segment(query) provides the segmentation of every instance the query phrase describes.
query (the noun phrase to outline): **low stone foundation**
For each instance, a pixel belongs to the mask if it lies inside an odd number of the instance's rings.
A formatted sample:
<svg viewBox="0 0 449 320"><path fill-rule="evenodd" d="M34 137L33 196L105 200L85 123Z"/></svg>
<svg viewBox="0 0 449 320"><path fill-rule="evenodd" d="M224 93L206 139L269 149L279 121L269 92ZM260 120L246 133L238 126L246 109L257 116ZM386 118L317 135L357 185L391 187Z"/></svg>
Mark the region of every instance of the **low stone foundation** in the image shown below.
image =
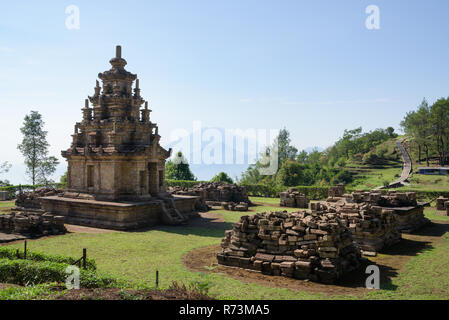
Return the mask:
<svg viewBox="0 0 449 320"><path fill-rule="evenodd" d="M442 196L440 196L440 197L436 199L436 209L440 211L442 211L446 209L445 207L445 203L449 201L449 198L446 198Z"/></svg>
<svg viewBox="0 0 449 320"><path fill-rule="evenodd" d="M40 202L40 198L46 196L54 196L63 193L63 190L51 188L41 187L33 191L27 192L22 192L18 194L16 198L15 205L19 207L28 208L41 209Z"/></svg>
<svg viewBox="0 0 449 320"><path fill-rule="evenodd" d="M233 229L226 232L222 243L223 251L217 255L218 262L223 265L255 270L271 275L278 275L327 283L332 283L342 275L358 268L360 261L360 251L353 243L351 233L341 223L333 213L319 215L314 213L310 214L305 212L290 213L282 212L256 214L252 216L243 216L238 223L233 224Z"/></svg>
<svg viewBox="0 0 449 320"><path fill-rule="evenodd" d="M141 202L113 202L79 199L70 198L55 196L45 197L40 199L42 208L46 211L54 213L65 217L66 223L101 228L120 230L130 230L142 228L155 225L163 222L168 223L170 220L170 214L173 208L165 208L164 200L156 200ZM177 211L187 220L190 214L195 211L194 208L196 197L174 197L173 200Z"/></svg>
<svg viewBox="0 0 449 320"><path fill-rule="evenodd" d="M309 202L309 200L306 195L301 193L295 188L290 188L285 192L281 192L280 195L280 206L298 208L308 208Z"/></svg>
<svg viewBox="0 0 449 320"><path fill-rule="evenodd" d="M65 220L63 216L56 216L39 209L37 209L16 207L12 209L10 214L0 215L0 232L15 234L21 234L35 237L45 235L54 235L63 234L67 231L64 225Z"/></svg>
<svg viewBox="0 0 449 320"><path fill-rule="evenodd" d="M424 207L427 203L417 201L415 192L409 192L403 193L389 190L385 196L379 191L364 192L362 191L357 191L350 194L344 194L341 196L336 196L330 193L328 199L321 203L326 203L330 205L340 203L340 206L346 203L367 204L374 206L381 207L382 209L392 211L395 216L397 228L398 231L407 233L412 232L430 223L428 219L424 217Z"/></svg>
<svg viewBox="0 0 449 320"><path fill-rule="evenodd" d="M397 243L401 240L401 234L398 230L398 222L393 210L386 209L378 206L374 206L368 203L349 203L343 200L335 202L311 203L311 210L323 213L331 212L336 213L342 224L348 228L352 234L354 241L365 255L374 255L383 248L388 247Z"/></svg>
<svg viewBox="0 0 449 320"><path fill-rule="evenodd" d="M237 211L247 211L251 203L246 192L246 188L235 184L230 184L214 182L207 183L201 183L191 188L173 187L168 188L168 192L174 195L186 195L199 197L194 207L200 211L205 211L209 210L211 206L219 206L226 210Z"/></svg>

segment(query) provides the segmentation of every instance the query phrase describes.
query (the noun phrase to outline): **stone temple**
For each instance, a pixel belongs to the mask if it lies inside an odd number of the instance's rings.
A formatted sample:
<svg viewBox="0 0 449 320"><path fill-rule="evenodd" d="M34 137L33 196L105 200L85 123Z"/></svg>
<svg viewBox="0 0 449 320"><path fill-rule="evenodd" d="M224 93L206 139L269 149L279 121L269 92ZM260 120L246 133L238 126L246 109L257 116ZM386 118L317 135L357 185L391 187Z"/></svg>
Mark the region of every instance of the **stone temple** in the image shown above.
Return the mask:
<svg viewBox="0 0 449 320"><path fill-rule="evenodd" d="M62 151L62 155L68 161L67 190L60 195L41 198L41 205L45 211L65 215L67 223L126 230L133 229L156 224L160 222L171 224L184 223L193 212L196 197L188 196L173 196L166 192L165 179L165 162L172 150L165 150L159 143L158 126L150 120L151 109L141 95L137 75L125 70L126 60L121 57L121 47L117 45L115 57L110 60L111 69L99 74L102 86L97 79L93 95L88 97L82 110L82 121L75 124L72 143L69 149Z"/></svg>

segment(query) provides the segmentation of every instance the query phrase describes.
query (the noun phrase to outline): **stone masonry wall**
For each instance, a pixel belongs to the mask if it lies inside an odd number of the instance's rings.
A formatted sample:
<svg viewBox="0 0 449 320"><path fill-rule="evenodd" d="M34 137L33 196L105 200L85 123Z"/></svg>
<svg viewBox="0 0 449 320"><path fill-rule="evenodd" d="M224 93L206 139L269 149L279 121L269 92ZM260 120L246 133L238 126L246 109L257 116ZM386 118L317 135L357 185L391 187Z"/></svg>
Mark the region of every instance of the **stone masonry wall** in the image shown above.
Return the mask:
<svg viewBox="0 0 449 320"><path fill-rule="evenodd" d="M298 208L308 208L309 202L309 201L308 197L304 194L300 193L296 188L290 188L285 192L281 192L280 195L280 206Z"/></svg>
<svg viewBox="0 0 449 320"><path fill-rule="evenodd" d="M212 182L207 183L201 183L191 188L172 187L168 189L168 192L175 195L185 195L198 196L199 198L196 206L197 210L205 211L209 210L209 206L220 206L224 209L228 210L243 211L247 211L248 207L251 203L247 194L246 188L235 184L231 184Z"/></svg>
<svg viewBox="0 0 449 320"><path fill-rule="evenodd" d="M218 262L223 265L238 267L259 271L266 274L278 275L327 283L332 283L344 274L359 267L360 251L353 243L352 236L348 229L341 224L335 213L321 214L302 212L291 213L281 212L272 212L270 213L262 213L251 216L242 216L239 222L234 224L232 230L226 231L225 237L222 241L222 252L217 255Z"/></svg>

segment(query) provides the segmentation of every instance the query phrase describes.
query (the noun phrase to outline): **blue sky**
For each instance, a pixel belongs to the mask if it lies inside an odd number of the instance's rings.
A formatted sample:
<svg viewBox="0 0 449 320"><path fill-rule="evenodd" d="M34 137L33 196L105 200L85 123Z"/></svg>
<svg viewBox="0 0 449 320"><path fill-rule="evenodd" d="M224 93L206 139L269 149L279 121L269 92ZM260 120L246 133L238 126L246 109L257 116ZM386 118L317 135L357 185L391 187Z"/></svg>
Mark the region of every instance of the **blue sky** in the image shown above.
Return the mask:
<svg viewBox="0 0 449 320"><path fill-rule="evenodd" d="M127 70L138 74L143 96L151 102L152 120L158 123L163 145L169 146L169 134L180 127L191 131L193 121L201 121L204 127L233 128L279 129L285 127L291 132L293 144L301 149L315 146L327 147L340 137L344 130L361 126L366 130L390 126L397 128L405 113L417 106L424 96L431 102L440 97L449 95L448 61L449 1L380 1L376 0L314 1L131 1L19 1L3 3L0 13L0 136L2 151L0 160L14 164L10 174L3 176L15 183L26 183L22 158L16 147L21 138L19 130L25 114L37 109L44 117L52 154L60 157L60 151L69 147L75 122L80 120L84 98L92 94L97 74L107 69L116 44L122 45L123 57L128 60ZM365 26L367 5L377 5L380 10L380 30L368 30ZM80 30L67 30L65 22L68 15L64 12L69 5L76 5L80 11ZM196 167L194 173L201 179L209 179L214 170ZM228 167L233 177L241 171L241 167ZM66 170L63 158L55 178Z"/></svg>

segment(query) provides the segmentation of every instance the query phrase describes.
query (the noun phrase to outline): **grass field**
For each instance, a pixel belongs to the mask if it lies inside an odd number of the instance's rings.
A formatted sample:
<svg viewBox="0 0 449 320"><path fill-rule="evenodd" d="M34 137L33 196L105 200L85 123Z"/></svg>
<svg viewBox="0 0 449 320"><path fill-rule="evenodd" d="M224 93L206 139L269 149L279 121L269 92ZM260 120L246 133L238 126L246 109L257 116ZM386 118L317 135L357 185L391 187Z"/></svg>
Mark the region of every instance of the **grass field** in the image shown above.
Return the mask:
<svg viewBox="0 0 449 320"><path fill-rule="evenodd" d="M13 200L11 201L0 201L0 214L4 214L9 213L10 209L10 208L14 207L14 205L15 201Z"/></svg>
<svg viewBox="0 0 449 320"><path fill-rule="evenodd" d="M216 268L211 265L204 265L204 272L189 271L183 263L183 257L194 249L217 245L221 242L225 230L231 228L231 223L237 221L242 214L246 215L258 212L285 209L278 207L279 199L261 198L250 198L253 202L259 204L246 213L215 210L211 211L224 219L220 228L164 226L140 232L121 232L94 234L82 233L72 233L61 236L50 237L29 241L27 247L31 250L75 256L80 256L83 248L88 248L88 257L95 259L99 270L106 272L126 282L128 287L138 288L154 286L155 280L155 271L160 270L160 287L167 288L172 281L187 283L199 282L210 287L210 293L221 299L386 299L447 299L449 295L449 276L447 272L449 265L449 237L447 233L441 234L437 244L405 258L409 259L404 270L398 270L383 290L373 291L366 290L357 295L349 293L318 292L313 290L297 290L273 281L265 285L260 283L236 279L220 272L206 272ZM428 209L425 214L432 219L449 221L449 219L435 215L433 209ZM10 244L18 248L22 247L22 243ZM288 211L295 211L289 207Z"/></svg>
<svg viewBox="0 0 449 320"><path fill-rule="evenodd" d="M402 169L402 162L390 161L386 164L381 166L375 166L365 165L358 163L352 163L348 164L347 169L354 174L354 181L350 184L348 184L348 187L364 190L369 190L379 186L383 186L385 182L391 183L397 179L401 175Z"/></svg>

